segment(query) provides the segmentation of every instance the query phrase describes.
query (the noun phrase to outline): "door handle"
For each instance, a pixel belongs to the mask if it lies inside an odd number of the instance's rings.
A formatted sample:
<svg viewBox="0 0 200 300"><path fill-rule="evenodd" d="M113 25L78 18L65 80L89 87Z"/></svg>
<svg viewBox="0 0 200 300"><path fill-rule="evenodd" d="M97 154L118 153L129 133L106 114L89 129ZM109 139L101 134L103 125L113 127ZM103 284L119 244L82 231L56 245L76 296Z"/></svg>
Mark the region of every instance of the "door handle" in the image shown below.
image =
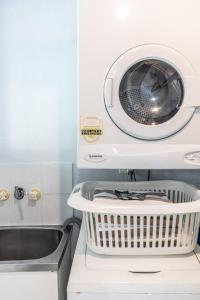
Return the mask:
<svg viewBox="0 0 200 300"><path fill-rule="evenodd" d="M104 97L105 103L107 107L112 107L113 105L113 79L111 78L106 78L104 92Z"/></svg>

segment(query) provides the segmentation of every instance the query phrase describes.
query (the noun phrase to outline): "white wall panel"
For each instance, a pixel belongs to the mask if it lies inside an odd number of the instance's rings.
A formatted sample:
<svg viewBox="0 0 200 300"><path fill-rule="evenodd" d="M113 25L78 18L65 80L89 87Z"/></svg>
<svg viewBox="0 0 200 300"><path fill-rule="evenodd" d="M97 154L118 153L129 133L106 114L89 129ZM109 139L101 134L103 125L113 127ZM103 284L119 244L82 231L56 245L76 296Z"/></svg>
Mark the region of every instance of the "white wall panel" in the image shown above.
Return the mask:
<svg viewBox="0 0 200 300"><path fill-rule="evenodd" d="M0 99L0 109L1 113L0 124L0 162L57 162L74 160L75 136L75 118L76 106L75 102L76 86L76 59L75 55L76 39L76 28L75 1L69 0L36 0L32 1L18 0L1 0L0 5Z"/></svg>
<svg viewBox="0 0 200 300"><path fill-rule="evenodd" d="M66 205L66 199L71 191L72 183L72 163L75 159L76 129L76 16L75 0L33 0L29 1L21 0L1 0L0 5L0 109L1 114L0 121L0 188L7 188L11 193L11 198L7 201L0 204L0 225L49 224L62 223L64 219L73 212ZM15 184L21 186L28 190L35 187L40 188L43 194L42 199L34 203L25 198L20 201L14 200L13 196Z"/></svg>

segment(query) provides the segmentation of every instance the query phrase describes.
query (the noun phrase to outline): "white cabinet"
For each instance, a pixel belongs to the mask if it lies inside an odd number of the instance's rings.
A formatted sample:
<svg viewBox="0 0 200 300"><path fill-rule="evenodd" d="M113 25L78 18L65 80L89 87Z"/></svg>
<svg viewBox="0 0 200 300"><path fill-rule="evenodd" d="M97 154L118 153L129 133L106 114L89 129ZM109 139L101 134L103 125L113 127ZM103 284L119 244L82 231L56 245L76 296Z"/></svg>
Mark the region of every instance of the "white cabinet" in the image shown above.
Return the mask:
<svg viewBox="0 0 200 300"><path fill-rule="evenodd" d="M0 273L0 299L5 300L58 300L58 287L57 272L10 272L8 273Z"/></svg>

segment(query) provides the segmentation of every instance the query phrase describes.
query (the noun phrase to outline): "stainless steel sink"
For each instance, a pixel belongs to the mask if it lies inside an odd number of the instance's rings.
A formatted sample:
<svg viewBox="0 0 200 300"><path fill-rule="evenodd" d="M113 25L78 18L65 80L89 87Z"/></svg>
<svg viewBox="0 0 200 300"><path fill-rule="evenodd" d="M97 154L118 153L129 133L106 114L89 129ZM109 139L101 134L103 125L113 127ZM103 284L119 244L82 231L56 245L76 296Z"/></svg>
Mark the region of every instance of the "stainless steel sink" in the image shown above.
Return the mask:
<svg viewBox="0 0 200 300"><path fill-rule="evenodd" d="M68 243L72 234L73 229L64 230L62 226L41 226L39 227L0 227L0 272L5 271L43 271L48 270L54 271L59 269L59 265L62 260L64 253L68 246Z"/></svg>
<svg viewBox="0 0 200 300"><path fill-rule="evenodd" d="M26 260L39 259L49 255L55 251L60 243L63 235L63 233L61 230L48 228L16 228L12 229L0 229L0 261L22 260Z"/></svg>
<svg viewBox="0 0 200 300"><path fill-rule="evenodd" d="M73 217L66 220L62 226L46 226L0 227L0 273L5 272L11 272L9 278L16 280L18 283L19 277L15 272L23 272L27 278L29 284L31 279L33 283L25 288L30 290L30 294L34 293L34 283L35 281L43 279L45 284L46 276L51 277L52 287L53 292L56 286L58 290L56 299L62 300L66 300L66 294L67 284L70 272L72 260L79 232L80 224L80 220ZM0 291L0 299L6 299L4 292ZM24 298L23 289L17 293L22 296L16 298ZM49 288L47 285L45 288Z"/></svg>

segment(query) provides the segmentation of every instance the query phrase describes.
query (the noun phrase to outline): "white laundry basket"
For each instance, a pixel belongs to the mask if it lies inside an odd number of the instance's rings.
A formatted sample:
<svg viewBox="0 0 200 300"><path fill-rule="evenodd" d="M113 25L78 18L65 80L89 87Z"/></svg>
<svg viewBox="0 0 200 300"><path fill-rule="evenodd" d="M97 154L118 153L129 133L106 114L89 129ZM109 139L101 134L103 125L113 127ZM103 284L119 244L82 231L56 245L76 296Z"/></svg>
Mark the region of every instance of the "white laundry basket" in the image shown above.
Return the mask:
<svg viewBox="0 0 200 300"><path fill-rule="evenodd" d="M113 255L152 255L183 254L193 251L197 242L200 217L200 190L193 186L186 183L174 181L153 181L151 182L85 182L75 187L68 201L70 206L83 212L88 247L93 251L100 254ZM144 201L109 199L104 198L95 200L94 194L96 189L106 190L150 192L162 192L166 194L168 200L163 201Z"/></svg>

